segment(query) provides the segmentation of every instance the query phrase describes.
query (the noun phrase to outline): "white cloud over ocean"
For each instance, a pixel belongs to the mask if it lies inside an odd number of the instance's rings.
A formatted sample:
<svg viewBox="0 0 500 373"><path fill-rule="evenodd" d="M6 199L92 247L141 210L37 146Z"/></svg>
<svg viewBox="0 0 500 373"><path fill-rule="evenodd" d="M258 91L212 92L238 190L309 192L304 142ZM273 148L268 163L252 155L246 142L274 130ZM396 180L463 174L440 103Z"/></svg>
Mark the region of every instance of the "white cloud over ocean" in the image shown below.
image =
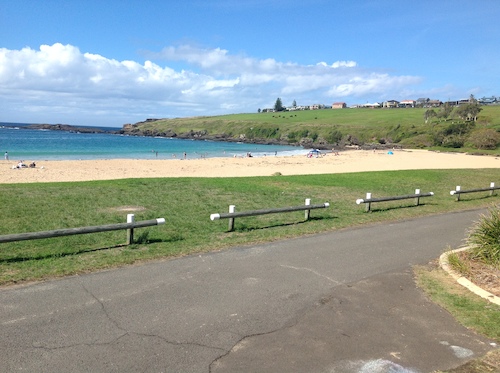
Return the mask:
<svg viewBox="0 0 500 373"><path fill-rule="evenodd" d="M324 103L329 104L337 100L368 100L373 101L383 97L399 97L400 92L411 92L421 81L421 77L404 75L392 75L385 71L378 71L361 68L356 61L319 62L313 65L302 65L297 63L277 61L271 58L260 59L242 55L218 48L200 48L187 45L166 47L158 53L147 53L149 59L142 63L128 60L121 61L88 52L83 52L76 46L56 43L52 45L42 45L37 49L26 47L19 50L0 49L0 90L2 121L19 121L79 124L84 125L116 125L143 120L149 117L162 117L225 114L231 112L254 112L259 108L271 106L277 97L281 97L285 106L295 100L300 104Z"/></svg>

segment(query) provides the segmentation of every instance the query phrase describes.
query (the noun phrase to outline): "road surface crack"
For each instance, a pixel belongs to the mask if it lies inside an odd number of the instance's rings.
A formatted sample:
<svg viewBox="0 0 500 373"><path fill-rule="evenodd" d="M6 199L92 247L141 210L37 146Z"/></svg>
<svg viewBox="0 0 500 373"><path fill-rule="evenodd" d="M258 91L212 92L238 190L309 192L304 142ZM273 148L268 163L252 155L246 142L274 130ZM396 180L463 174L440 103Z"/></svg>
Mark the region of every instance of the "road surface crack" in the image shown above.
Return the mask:
<svg viewBox="0 0 500 373"><path fill-rule="evenodd" d="M283 265L282 263L281 267L286 268L297 270L305 271L310 272L318 276L326 279L332 283L338 285L342 284L341 282L324 275L312 269L304 267L298 267L287 265Z"/></svg>

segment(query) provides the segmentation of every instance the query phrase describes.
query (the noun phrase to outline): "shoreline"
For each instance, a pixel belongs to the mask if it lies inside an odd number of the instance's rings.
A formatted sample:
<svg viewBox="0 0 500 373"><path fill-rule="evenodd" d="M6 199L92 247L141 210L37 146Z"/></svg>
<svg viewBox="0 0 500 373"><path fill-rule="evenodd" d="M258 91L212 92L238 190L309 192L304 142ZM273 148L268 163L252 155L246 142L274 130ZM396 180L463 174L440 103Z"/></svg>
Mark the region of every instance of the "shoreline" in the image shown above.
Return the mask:
<svg viewBox="0 0 500 373"><path fill-rule="evenodd" d="M354 172L429 169L451 169L496 168L500 167L500 156L482 156L459 153L445 153L414 149L402 150L382 151L354 150L342 151L339 156L329 152L322 156L309 158L304 155L281 156L243 157L234 158L230 157L189 159L149 159L67 160L37 161L36 168L11 169L18 163L13 160L0 160L0 184L51 182L64 182L142 178L189 177L238 177L286 175L330 174ZM30 164L29 159L24 162Z"/></svg>

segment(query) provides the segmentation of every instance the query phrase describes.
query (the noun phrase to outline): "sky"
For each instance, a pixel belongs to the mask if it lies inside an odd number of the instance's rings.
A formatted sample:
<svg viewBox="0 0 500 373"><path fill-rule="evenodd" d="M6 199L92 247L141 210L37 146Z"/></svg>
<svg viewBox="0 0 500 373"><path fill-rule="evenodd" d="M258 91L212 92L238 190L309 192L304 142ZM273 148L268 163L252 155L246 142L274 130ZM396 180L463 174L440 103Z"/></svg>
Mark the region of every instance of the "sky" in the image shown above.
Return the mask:
<svg viewBox="0 0 500 373"><path fill-rule="evenodd" d="M246 113L256 113L258 109L271 108L279 96L284 106L321 104L330 105L334 102L344 102L348 105L421 98L455 100L467 98L472 94L478 98L500 95L500 0L422 0L415 2L384 0L40 0L0 0L0 122L43 123L117 127L151 118L165 118Z"/></svg>

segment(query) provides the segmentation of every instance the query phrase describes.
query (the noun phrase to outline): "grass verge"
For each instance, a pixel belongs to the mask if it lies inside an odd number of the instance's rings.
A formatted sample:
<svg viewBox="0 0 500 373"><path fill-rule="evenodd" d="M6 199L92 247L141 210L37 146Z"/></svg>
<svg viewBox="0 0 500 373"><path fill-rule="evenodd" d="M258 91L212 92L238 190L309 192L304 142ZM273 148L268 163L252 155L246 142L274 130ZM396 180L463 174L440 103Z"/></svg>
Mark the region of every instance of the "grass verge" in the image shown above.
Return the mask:
<svg viewBox="0 0 500 373"><path fill-rule="evenodd" d="M440 269L436 261L426 266L419 266L414 269L417 285L426 292L431 299L452 314L456 320L466 327L479 333L499 343L500 343L500 306L491 303L475 295L454 281L447 273ZM471 373L500 372L500 348L492 351L484 357L473 360L457 368L447 371L450 373Z"/></svg>
<svg viewBox="0 0 500 373"><path fill-rule="evenodd" d="M231 247L283 239L360 225L381 223L446 212L488 207L498 200L498 196L488 197L486 193L469 194L458 203L448 193L457 185L472 188L478 188L500 179L500 170L437 170L370 172L344 174L234 178L195 178L135 179L87 182L24 184L0 184L0 235L125 222L127 212L135 211L136 221L164 217L166 225L136 230L137 243L125 247L126 231L120 231L0 244L0 284L37 280L98 270L151 260L225 249ZM209 221L210 213L226 212L229 205L234 204L239 211L267 208L303 205L305 198L311 198L313 204L330 202L331 208L311 211L311 220L304 222L304 212L286 213L236 219L235 232L227 232L227 221ZM412 194L417 187L424 192L433 191L436 196L421 200L422 206L414 207L412 199L373 204L371 213L366 213L363 206L356 205L354 201L369 192L375 197Z"/></svg>

